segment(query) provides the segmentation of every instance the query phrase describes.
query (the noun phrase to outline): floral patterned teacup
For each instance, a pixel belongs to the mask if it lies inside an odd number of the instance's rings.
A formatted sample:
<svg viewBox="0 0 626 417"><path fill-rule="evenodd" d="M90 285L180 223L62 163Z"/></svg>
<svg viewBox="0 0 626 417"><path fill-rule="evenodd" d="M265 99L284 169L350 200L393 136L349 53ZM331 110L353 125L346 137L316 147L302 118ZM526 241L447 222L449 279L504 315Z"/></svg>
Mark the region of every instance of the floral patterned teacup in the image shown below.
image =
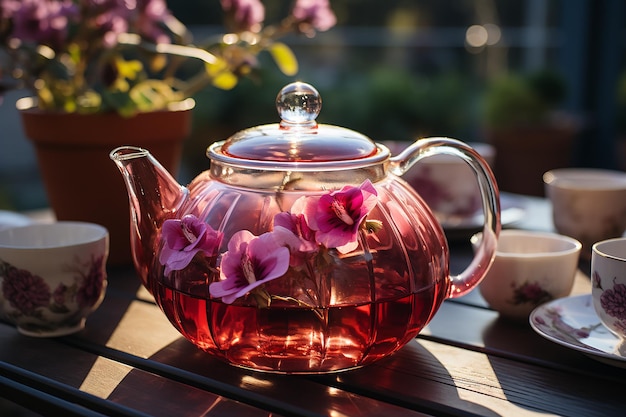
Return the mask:
<svg viewBox="0 0 626 417"><path fill-rule="evenodd" d="M479 285L480 293L490 306L504 317L516 320L527 321L530 313L540 304L569 295L572 290L582 244L573 238L553 233L517 230L502 230L499 237L495 260L486 276ZM471 240L475 248L482 238L480 233L473 236Z"/></svg>
<svg viewBox="0 0 626 417"><path fill-rule="evenodd" d="M603 324L610 330L622 339L626 339L626 238L616 238L595 243L592 247L591 269L592 273L592 297L595 310Z"/></svg>
<svg viewBox="0 0 626 417"><path fill-rule="evenodd" d="M102 302L107 284L106 275L106 264L109 248L109 235L107 229L99 225L80 222L57 222L33 224L0 231L0 319L15 324L21 334L38 337L51 337L71 334L84 328L86 319Z"/></svg>

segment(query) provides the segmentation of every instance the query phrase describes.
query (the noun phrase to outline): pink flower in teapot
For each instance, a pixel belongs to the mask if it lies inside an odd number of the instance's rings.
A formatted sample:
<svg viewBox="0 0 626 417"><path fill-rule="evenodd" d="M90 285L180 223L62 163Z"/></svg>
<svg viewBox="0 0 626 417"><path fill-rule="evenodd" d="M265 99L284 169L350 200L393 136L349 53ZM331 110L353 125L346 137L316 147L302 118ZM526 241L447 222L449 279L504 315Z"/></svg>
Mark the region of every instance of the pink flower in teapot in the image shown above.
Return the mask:
<svg viewBox="0 0 626 417"><path fill-rule="evenodd" d="M168 219L163 223L162 234L164 245L159 260L165 267L164 275L170 275L171 271L184 269L198 253L205 253L208 255L213 255L219 246L223 236L223 234L213 229L205 223L193 215L186 215L181 219Z"/></svg>
<svg viewBox="0 0 626 417"><path fill-rule="evenodd" d="M249 293L265 283L282 276L287 270L289 266L289 250L285 247L278 244L270 231L260 236L255 236L246 229L238 232L233 236L228 245L228 251L222 256L220 275L221 281L210 283L209 290L212 297L220 297L224 303L230 304L236 299ZM266 302L262 305L269 305L270 296L265 296Z"/></svg>

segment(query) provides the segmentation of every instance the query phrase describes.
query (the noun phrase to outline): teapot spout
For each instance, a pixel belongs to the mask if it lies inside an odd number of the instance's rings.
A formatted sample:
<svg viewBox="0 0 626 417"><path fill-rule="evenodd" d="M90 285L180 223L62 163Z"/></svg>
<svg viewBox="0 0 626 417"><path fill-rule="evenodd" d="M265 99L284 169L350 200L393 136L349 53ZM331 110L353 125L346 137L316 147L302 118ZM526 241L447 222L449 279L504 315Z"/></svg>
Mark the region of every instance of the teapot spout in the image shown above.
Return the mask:
<svg viewBox="0 0 626 417"><path fill-rule="evenodd" d="M151 154L147 149L131 146L122 146L111 151L109 155L120 170L127 188L130 206L130 239L133 261L143 283L148 290L152 292L147 284L149 271L156 260L153 249L155 240L163 222L179 210L188 198L189 193L186 187L179 185L175 179Z"/></svg>

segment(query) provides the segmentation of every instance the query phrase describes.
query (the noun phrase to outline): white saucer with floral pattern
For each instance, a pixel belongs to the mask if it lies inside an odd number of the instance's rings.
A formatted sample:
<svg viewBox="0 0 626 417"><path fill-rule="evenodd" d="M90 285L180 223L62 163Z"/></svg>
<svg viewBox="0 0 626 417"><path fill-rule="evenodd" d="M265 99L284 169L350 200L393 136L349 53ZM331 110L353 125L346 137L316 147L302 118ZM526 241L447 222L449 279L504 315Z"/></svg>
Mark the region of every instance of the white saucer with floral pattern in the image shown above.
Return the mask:
<svg viewBox="0 0 626 417"><path fill-rule="evenodd" d="M557 299L537 307L530 315L529 319L531 327L540 335L551 341L586 354L592 358L610 365L626 368L626 343L607 329L600 321L594 309L591 294L585 294Z"/></svg>

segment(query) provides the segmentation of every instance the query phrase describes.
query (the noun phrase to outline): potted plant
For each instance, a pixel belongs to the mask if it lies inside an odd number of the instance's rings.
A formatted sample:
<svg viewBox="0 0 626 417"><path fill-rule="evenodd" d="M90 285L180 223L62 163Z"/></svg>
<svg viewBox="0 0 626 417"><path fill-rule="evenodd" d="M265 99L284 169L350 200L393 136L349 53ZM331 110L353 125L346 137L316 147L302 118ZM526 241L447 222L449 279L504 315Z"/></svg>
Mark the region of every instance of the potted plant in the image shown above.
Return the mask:
<svg viewBox="0 0 626 417"><path fill-rule="evenodd" d="M484 119L486 140L496 148L494 172L501 190L524 194L542 196L544 192L542 174L551 169L569 166L571 163L574 139L579 130L579 125L576 119L558 108L566 96L567 89L564 81L558 73L545 69L526 74L507 74L495 79L488 85L484 98Z"/></svg>
<svg viewBox="0 0 626 417"><path fill-rule="evenodd" d="M269 53L282 73L293 76L297 71L297 61L289 48L277 40L289 32L310 35L333 26L336 20L327 0L308 1L296 0L288 16L274 25L264 25L265 8L259 0L221 0L225 18L226 33L196 44L187 28L169 11L164 0L147 0L132 2L121 0L0 0L0 92L10 87L28 89L34 96L18 103L26 135L33 141L49 200L57 219L91 221L108 226L111 236L111 263L126 263L130 261L127 200L123 184L108 159L108 152L117 146L130 143L148 148L173 172L177 172L183 139L188 135L194 94L208 87L226 90L233 88L240 78L253 73L258 65L258 56L263 52Z"/></svg>

